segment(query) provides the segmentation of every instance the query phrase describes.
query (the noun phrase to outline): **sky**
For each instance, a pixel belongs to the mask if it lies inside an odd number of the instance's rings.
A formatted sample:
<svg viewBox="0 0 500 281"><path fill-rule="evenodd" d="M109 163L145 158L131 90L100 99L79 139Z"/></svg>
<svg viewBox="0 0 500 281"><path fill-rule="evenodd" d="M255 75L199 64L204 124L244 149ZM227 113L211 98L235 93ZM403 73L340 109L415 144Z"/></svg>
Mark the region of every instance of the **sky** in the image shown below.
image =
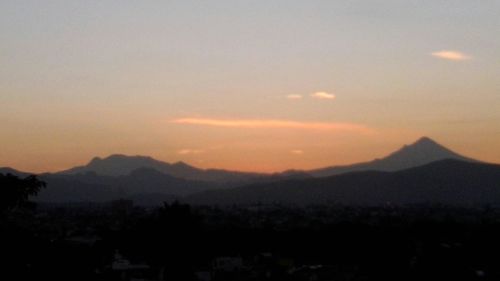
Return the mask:
<svg viewBox="0 0 500 281"><path fill-rule="evenodd" d="M184 161L197 167L269 172L290 169L305 169L366 161L381 157L422 136L427 136L458 152L484 161L500 163L500 1L428 0L410 1L380 0L366 1L242 1L236 0L204 1L67 1L23 1L0 1L0 165L33 172L57 171L84 164L96 156L105 157L111 154L146 155L168 162Z"/></svg>

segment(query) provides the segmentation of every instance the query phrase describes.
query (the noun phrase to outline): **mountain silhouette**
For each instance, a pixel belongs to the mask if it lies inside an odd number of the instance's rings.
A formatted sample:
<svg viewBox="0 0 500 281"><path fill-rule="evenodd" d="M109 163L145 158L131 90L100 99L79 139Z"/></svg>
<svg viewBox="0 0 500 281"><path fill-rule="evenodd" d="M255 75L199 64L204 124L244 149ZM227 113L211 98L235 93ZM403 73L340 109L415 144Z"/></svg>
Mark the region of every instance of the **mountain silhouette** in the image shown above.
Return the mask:
<svg viewBox="0 0 500 281"><path fill-rule="evenodd" d="M30 175L32 174L16 170L12 168L8 167L0 167L0 174L11 174L20 177L25 177Z"/></svg>
<svg viewBox="0 0 500 281"><path fill-rule="evenodd" d="M321 178L315 178L299 180L289 180L263 184L256 184L227 190L207 191L192 195L186 198L187 203L208 205L213 204L222 205L243 204L271 204L275 203L288 204L334 204L361 206L377 206L389 204L399 205L416 204L437 204L467 206L496 205L500 204L500 165L488 164L448 159L438 161L422 166L394 172L369 171L355 172Z"/></svg>
<svg viewBox="0 0 500 281"><path fill-rule="evenodd" d="M48 188L42 191L36 199L38 201L57 203L68 202L83 202L87 201L96 202L102 202L120 199L143 198L151 198L158 202L160 198L176 198L180 196L184 196L205 190L216 189L221 187L216 183L182 179L157 171L156 169L143 167L132 171L127 175L119 176L112 176L100 175L94 172L90 172L74 174L43 174L39 177L48 183Z"/></svg>
<svg viewBox="0 0 500 281"><path fill-rule="evenodd" d="M174 177L192 180L216 182L220 183L245 184L273 180L281 180L289 178L320 177L342 174L347 172L372 170L381 171L395 171L424 165L436 161L447 159L454 159L463 161L478 162L478 161L461 155L441 145L427 137L422 137L413 144L404 146L400 149L383 158L371 161L342 166L333 166L306 171L292 170L272 174L244 172L216 169L201 169L182 162L170 163L157 160L147 156L131 156L116 154L104 158L94 157L87 165L76 167L56 173L62 175L79 174L93 172L105 176L126 176L136 169L145 168L151 168Z"/></svg>
<svg viewBox="0 0 500 281"><path fill-rule="evenodd" d="M86 165L55 173L46 173L38 175L49 185L39 195L37 200L47 202L81 202L88 201L101 202L123 198L128 199L133 198L145 203L160 203L165 199L186 197L193 202L208 203L290 202L299 203L318 203L327 200L349 204L355 204L363 202L360 194L366 195L367 203L398 202L414 202L408 199L412 197L419 202L426 202L425 197L431 202L447 202L448 198L456 198L449 202L458 202L455 195L465 193L460 188L470 191L470 198L482 193L497 196L492 184L500 181L499 177L496 182L490 181L491 174L473 174L483 167L492 167L470 158L458 154L424 136L411 145L406 145L386 157L368 162L344 166L337 166L307 171L292 170L271 174L251 173L212 169L200 169L181 162L171 164L143 156L112 155L105 158L94 158ZM442 189L441 183L450 190L445 197L443 193L435 200L422 194L433 194ZM30 174L10 168L0 168L0 173L9 173L23 177ZM488 202L481 199L477 202ZM471 186L476 188L475 193Z"/></svg>
<svg viewBox="0 0 500 281"><path fill-rule="evenodd" d="M472 162L478 162L478 161L461 155L441 145L428 137L423 137L410 145L405 145L400 149L381 159L376 159L372 161L344 166L335 166L306 171L311 175L317 177L322 177L341 174L349 172L373 170L378 171L396 171L420 166L441 160L450 159Z"/></svg>
<svg viewBox="0 0 500 281"><path fill-rule="evenodd" d="M172 164L165 162L159 161L147 156L128 156L119 154L115 154L105 158L95 157L86 165L72 168L58 173L59 174L77 174L81 173L94 172L100 175L115 176L121 176L130 174L133 171L140 168L152 168L162 172L166 171L170 172L169 174L177 173L184 174L188 174L199 171L197 169L181 162Z"/></svg>
<svg viewBox="0 0 500 281"><path fill-rule="evenodd" d="M61 175L76 174L80 174L90 172L94 172L100 175L111 176L124 176L129 174L136 169L145 168L150 168L174 177L193 180L217 182L245 182L254 178L260 178L264 174L254 173L238 172L215 169L202 169L191 166L183 162L177 162L172 164L154 159L146 156L129 156L117 154L104 158L97 157L93 159L86 165L73 168L56 173Z"/></svg>
<svg viewBox="0 0 500 281"><path fill-rule="evenodd" d="M258 183L271 182L289 179L311 177L298 173L292 173L285 175L272 175L255 178L244 182L225 182L203 181L180 178L169 175L152 168L142 167L131 171L128 175L112 176L99 174L93 171L82 172L74 174L57 173L53 174L48 173L39 175L41 179L48 183L48 187L41 192L35 200L37 201L54 203L77 202L103 202L121 199L131 199L138 204L143 205L161 205L163 201L169 201L203 191L210 190L226 189L244 185L250 183Z"/></svg>

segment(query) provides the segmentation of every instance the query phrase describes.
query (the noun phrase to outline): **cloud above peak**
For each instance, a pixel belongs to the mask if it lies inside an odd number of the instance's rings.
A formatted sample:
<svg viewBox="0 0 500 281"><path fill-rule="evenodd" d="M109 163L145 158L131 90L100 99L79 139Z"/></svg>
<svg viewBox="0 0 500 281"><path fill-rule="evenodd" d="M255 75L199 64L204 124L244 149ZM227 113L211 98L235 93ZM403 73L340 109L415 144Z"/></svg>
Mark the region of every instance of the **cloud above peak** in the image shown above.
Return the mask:
<svg viewBox="0 0 500 281"><path fill-rule="evenodd" d="M323 99L332 100L336 98L336 96L335 94L324 91L319 91L309 94L310 99L311 98L316 99ZM302 99L307 96L300 94L288 94L290 95L286 95L285 97L290 100L302 100Z"/></svg>
<svg viewBox="0 0 500 281"><path fill-rule="evenodd" d="M471 56L470 56L458 51L448 50L444 50L440 51L437 51L430 54L433 56L442 59L450 60L455 61L461 61L470 60L471 58Z"/></svg>
<svg viewBox="0 0 500 281"><path fill-rule="evenodd" d="M366 134L374 132L374 130L363 125L351 123L335 122L307 122L286 120L266 119L225 119L203 118L181 118L170 121L172 123L190 125L210 126L217 127L235 128L254 129L293 129L310 130L333 131L346 131Z"/></svg>
<svg viewBox="0 0 500 281"><path fill-rule="evenodd" d="M180 149L182 150L178 150L177 153L181 155L196 154L204 153L204 151L199 149Z"/></svg>
<svg viewBox="0 0 500 281"><path fill-rule="evenodd" d="M288 98L286 99L295 100L302 99L303 97L302 95L296 94L292 94L285 96Z"/></svg>
<svg viewBox="0 0 500 281"><path fill-rule="evenodd" d="M317 91L319 92L315 92L310 95L311 97L319 99L328 99L332 100L336 98L336 96L334 94L322 91Z"/></svg>

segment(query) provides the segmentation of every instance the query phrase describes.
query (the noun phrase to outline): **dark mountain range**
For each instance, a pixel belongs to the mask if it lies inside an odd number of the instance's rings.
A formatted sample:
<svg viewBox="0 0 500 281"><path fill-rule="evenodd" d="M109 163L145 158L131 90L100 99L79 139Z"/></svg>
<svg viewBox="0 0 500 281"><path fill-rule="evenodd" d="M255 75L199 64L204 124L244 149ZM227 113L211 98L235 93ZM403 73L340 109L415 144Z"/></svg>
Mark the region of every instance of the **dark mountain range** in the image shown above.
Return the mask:
<svg viewBox="0 0 500 281"><path fill-rule="evenodd" d="M175 197L183 196L209 189L215 189L220 188L217 184L213 183L176 178L153 169L149 168L139 168L124 176L104 176L91 172L73 175L49 174L44 174L40 175L41 179L47 182L48 188L41 191L37 198L38 201L53 202L76 202L89 201L100 202L114 200L124 198L128 199L133 198L152 198L160 196Z"/></svg>
<svg viewBox="0 0 500 281"><path fill-rule="evenodd" d="M122 176L130 174L134 170L142 168L151 168L163 173L179 178L194 180L216 182L246 182L251 179L258 178L265 176L264 174L229 171L217 169L202 169L191 166L183 162L177 162L172 164L154 159L150 157L144 156L112 155L103 159L97 157L91 160L87 165L77 167L56 173L62 175L87 173L88 172L94 172L97 174L107 176Z"/></svg>
<svg viewBox="0 0 500 281"><path fill-rule="evenodd" d="M208 191L190 198L193 202L208 203L290 202L305 203L332 201L344 203L362 203L365 199L367 203L398 202L411 202L405 194L411 194L416 202L425 201L423 195L415 193L410 187L417 187L422 190L429 188L428 194L435 194L442 183L450 189L457 188L455 194L462 194L459 188L468 183L474 186L485 181L490 184L488 173L484 179L479 175L471 174L483 165L477 161L460 155L425 137L412 144L406 146L384 158L364 163L326 168L309 171L298 171L294 170L271 174L250 173L211 169L200 169L181 162L172 164L156 160L150 157L138 156L112 155L104 159L94 158L89 164L57 173L40 174L40 178L48 183L48 188L39 193L37 200L42 201L61 202L106 201L124 198L133 198L143 202L154 202L158 203L162 200L192 195L198 192ZM9 168L0 168L0 173L9 173L24 177L30 174ZM461 170L452 168L470 164L472 171L465 173ZM455 159L463 162L452 162L448 161L433 163L444 159ZM429 201L446 201L442 194L435 199ZM449 199L454 202L458 200L449 192ZM489 184L477 188L480 194ZM312 179L341 174L339 177ZM437 173L434 165L443 166ZM460 173L456 178L451 173ZM368 196L359 198L364 192ZM362 173L351 173L357 171L367 171ZM471 189L471 201L474 196ZM472 175L467 178L461 178L467 175Z"/></svg>
<svg viewBox="0 0 500 281"><path fill-rule="evenodd" d="M377 171L396 171L409 168L416 167L431 163L437 161L447 159L453 159L472 162L478 162L478 161L461 155L450 150L431 139L426 137L422 137L413 144L404 146L400 149L381 159L376 159L372 161L344 166L335 166L306 171L311 175L317 177L322 177L341 174L349 172L374 170Z"/></svg>
<svg viewBox="0 0 500 281"><path fill-rule="evenodd" d="M15 175L19 177L25 177L31 175L30 173L19 171L12 168L6 167L0 167L0 174L10 174Z"/></svg>
<svg viewBox="0 0 500 281"><path fill-rule="evenodd" d="M238 182L233 176L234 181L223 182L194 180L175 177L159 171L155 168L141 167L130 171L127 175L112 176L99 174L93 171L80 170L75 173L49 173L39 174L39 178L47 183L48 187L40 192L37 197L36 201L56 203L73 202L102 202L120 199L133 199L137 204L146 205L158 205L165 201L171 201L177 198L206 190L213 190L227 188L231 188L249 183L278 181L287 179L308 177L308 175L298 172L282 174L261 175L250 178L241 177ZM30 175L30 173L21 172L10 168L0 168L0 173L6 174L8 173L23 177ZM123 171L132 167L130 157L119 157L125 160L125 167L116 166ZM189 169L195 169L185 164L181 164ZM144 162L153 164L156 160ZM135 160L143 158L131 157ZM203 173L207 171L196 169ZM172 166L180 167L177 163Z"/></svg>
<svg viewBox="0 0 500 281"><path fill-rule="evenodd" d="M388 203L397 205L414 204L476 205L493 204L500 205L500 165L486 164L448 159L435 162L422 166L395 172L367 171L350 173L323 178L281 181L267 184L257 184L228 190L208 191L193 195L186 198L187 202L197 204L255 204L259 203L310 204L333 203L351 205L383 205Z"/></svg>
<svg viewBox="0 0 500 281"><path fill-rule="evenodd" d="M400 149L381 159L376 159L372 161L343 166L334 166L306 171L287 171L273 174L253 173L223 170L217 169L202 169L191 166L183 162L177 162L172 164L154 159L150 157L140 156L112 155L103 159L97 157L91 160L87 165L73 168L65 171L60 172L57 174L76 174L90 172L94 172L100 175L117 176L127 175L132 171L141 168L152 168L163 173L179 178L194 180L217 182L228 182L244 184L252 183L256 181L268 181L270 177L277 179L308 177L308 175L316 177L322 177L346 173L356 171L366 171L370 170L383 171L395 171L424 165L436 161L447 159L454 159L475 162L477 161L454 152L427 137L422 137L413 144L404 146Z"/></svg>
<svg viewBox="0 0 500 281"><path fill-rule="evenodd" d="M423 137L411 145L407 145L385 157L368 162L342 166L334 166L306 171L292 170L271 174L233 171L218 169L201 169L187 164L183 162L169 163L157 160L147 156L131 156L116 154L104 158L94 157L87 165L75 167L55 174L60 175L76 175L91 172L103 176L111 176L115 177L128 175L133 171L142 168L150 168L177 178L223 183L242 184L273 180L280 180L292 178L322 177L356 171L376 170L381 171L395 171L423 165L439 160L454 159L465 161L477 162L478 161L458 154L437 143L429 138ZM4 169L5 172L13 171L17 173L27 174L9 168L0 168L0 172Z"/></svg>
<svg viewBox="0 0 500 281"><path fill-rule="evenodd" d="M148 205L153 204L159 204L167 199L171 200L206 190L214 190L232 188L240 186L240 183L234 182L224 183L190 180L175 177L158 171L152 168L139 168L123 176L105 176L92 172L73 174L41 174L39 178L48 183L48 188L44 190L38 195L37 200L41 201L58 203L63 202L79 202L88 201L101 202L125 198L126 199L133 199L140 203ZM306 176L299 173L295 173L288 175L273 175L266 177L256 178L253 183L271 182L295 178L305 178Z"/></svg>

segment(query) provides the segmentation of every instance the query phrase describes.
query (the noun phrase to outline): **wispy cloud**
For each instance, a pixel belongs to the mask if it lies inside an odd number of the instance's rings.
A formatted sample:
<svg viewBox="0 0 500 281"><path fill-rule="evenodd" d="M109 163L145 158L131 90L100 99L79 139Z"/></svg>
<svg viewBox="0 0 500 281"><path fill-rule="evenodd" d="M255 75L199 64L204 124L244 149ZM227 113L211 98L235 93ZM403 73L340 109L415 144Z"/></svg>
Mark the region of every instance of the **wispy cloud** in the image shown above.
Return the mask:
<svg viewBox="0 0 500 281"><path fill-rule="evenodd" d="M291 100L295 100L302 99L303 97L302 95L296 94L289 94L291 95L287 95L286 98Z"/></svg>
<svg viewBox="0 0 500 281"><path fill-rule="evenodd" d="M289 152L296 155L300 155L304 154L304 151L299 149L294 149L296 150L292 150Z"/></svg>
<svg viewBox="0 0 500 281"><path fill-rule="evenodd" d="M438 51L431 53L432 56L443 59L455 61L459 61L470 60L471 58L470 56L458 51L446 50L441 50L443 51Z"/></svg>
<svg viewBox="0 0 500 281"><path fill-rule="evenodd" d="M182 150L178 150L177 153L182 155L195 154L199 154L204 152L203 150L195 149L180 149Z"/></svg>
<svg viewBox="0 0 500 281"><path fill-rule="evenodd" d="M347 131L361 133L372 133L374 130L363 125L351 123L333 122L305 122L285 120L265 119L223 119L201 118L182 118L170 121L173 123L179 124L198 125L219 127L238 128L252 128L259 129L257 128L272 129L296 129L313 130L336 131Z"/></svg>
<svg viewBox="0 0 500 281"><path fill-rule="evenodd" d="M311 97L319 99L331 99L329 100L335 99L336 96L334 94L325 92L324 91L320 91L311 94Z"/></svg>

